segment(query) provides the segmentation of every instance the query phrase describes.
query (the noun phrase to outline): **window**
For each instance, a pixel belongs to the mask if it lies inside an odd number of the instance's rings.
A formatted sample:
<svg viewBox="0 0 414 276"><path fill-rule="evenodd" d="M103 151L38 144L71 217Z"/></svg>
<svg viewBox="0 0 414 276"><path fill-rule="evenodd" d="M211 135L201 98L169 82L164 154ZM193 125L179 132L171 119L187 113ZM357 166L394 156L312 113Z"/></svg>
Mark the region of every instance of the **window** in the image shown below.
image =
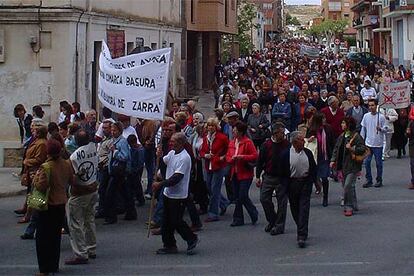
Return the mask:
<svg viewBox="0 0 414 276"><path fill-rule="evenodd" d="M383 0L383 7L388 7L389 5L389 0Z"/></svg>
<svg viewBox="0 0 414 276"><path fill-rule="evenodd" d="M350 3L348 2L344 2L344 7L349 7L350 5Z"/></svg>
<svg viewBox="0 0 414 276"><path fill-rule="evenodd" d="M134 42L127 42L127 54L129 54L135 47Z"/></svg>
<svg viewBox="0 0 414 276"><path fill-rule="evenodd" d="M174 54L175 50L174 47L174 43L170 43L170 45L169 45L171 49L171 60L172 62L174 58Z"/></svg>
<svg viewBox="0 0 414 276"><path fill-rule="evenodd" d="M349 18L349 14L344 14L345 19L346 18Z"/></svg>
<svg viewBox="0 0 414 276"><path fill-rule="evenodd" d="M225 14L225 24L227 27L228 23L228 1L230 0L224 0L225 6L225 12L224 10Z"/></svg>
<svg viewBox="0 0 414 276"><path fill-rule="evenodd" d="M341 11L341 2L329 2L329 11Z"/></svg>

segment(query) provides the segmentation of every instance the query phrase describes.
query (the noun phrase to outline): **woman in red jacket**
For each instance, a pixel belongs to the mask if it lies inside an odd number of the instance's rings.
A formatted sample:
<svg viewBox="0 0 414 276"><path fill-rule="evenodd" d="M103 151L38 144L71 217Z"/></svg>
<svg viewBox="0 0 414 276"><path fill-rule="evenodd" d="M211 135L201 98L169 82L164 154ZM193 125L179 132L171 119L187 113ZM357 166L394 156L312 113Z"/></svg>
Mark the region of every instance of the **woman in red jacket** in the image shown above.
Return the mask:
<svg viewBox="0 0 414 276"><path fill-rule="evenodd" d="M252 221L253 225L258 221L258 212L256 208L249 197L249 191L254 174L254 164L258 157L258 154L252 141L247 136L247 126L245 123L238 121L233 129L234 139L230 141L226 157L227 162L231 165L230 176L232 180L235 199L236 199L235 208L233 216L233 221L231 226L239 226L244 225L243 205L245 207Z"/></svg>
<svg viewBox="0 0 414 276"><path fill-rule="evenodd" d="M218 131L219 127L219 121L215 118L209 118L207 121L207 133L203 139L203 143L200 152L200 157L205 160L206 178L207 187L208 187L210 195L210 201L208 211L208 217L205 222L219 221L219 215L224 213L230 202L221 194L221 188L222 186L227 164L225 159L228 146L228 139L226 135ZM219 208L221 211L219 214Z"/></svg>

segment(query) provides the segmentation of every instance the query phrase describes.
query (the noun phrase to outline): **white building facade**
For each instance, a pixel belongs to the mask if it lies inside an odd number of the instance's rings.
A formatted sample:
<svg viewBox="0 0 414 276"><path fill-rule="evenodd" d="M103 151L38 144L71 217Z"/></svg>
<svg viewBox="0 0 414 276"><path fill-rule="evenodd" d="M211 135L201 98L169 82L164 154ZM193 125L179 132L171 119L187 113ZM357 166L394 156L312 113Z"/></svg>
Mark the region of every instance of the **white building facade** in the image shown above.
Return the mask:
<svg viewBox="0 0 414 276"><path fill-rule="evenodd" d="M393 1L384 1L383 6L384 7L383 16L384 17L391 21L392 58L392 63L396 66L403 65L407 68L414 69L414 0L397 0Z"/></svg>
<svg viewBox="0 0 414 276"><path fill-rule="evenodd" d="M262 50L265 46L265 34L264 30L265 20L263 12L261 12L258 8L257 12L256 17L253 23L256 27L257 28L252 28L251 32L252 42L255 50Z"/></svg>
<svg viewBox="0 0 414 276"><path fill-rule="evenodd" d="M98 63L102 40L106 41L114 54L121 55L127 54L140 43L152 48L173 47L173 63L170 74L170 81L173 93L178 94L180 88L181 70L181 0L157 1L110 0L2 0L0 4L0 99L0 116L1 126L5 131L0 132L0 166L2 166L2 148L14 146L18 140L18 128L13 113L14 106L21 102L30 113L33 105L40 104L46 112L45 121L56 121L59 113L59 101L79 102L83 110L94 108L100 111L100 104L98 98Z"/></svg>

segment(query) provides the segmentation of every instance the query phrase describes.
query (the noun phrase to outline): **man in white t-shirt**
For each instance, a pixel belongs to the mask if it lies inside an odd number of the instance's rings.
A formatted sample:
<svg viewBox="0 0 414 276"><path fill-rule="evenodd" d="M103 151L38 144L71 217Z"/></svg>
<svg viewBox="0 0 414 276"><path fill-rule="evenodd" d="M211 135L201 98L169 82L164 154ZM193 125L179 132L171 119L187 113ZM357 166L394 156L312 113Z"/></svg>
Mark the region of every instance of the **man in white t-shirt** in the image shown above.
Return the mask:
<svg viewBox="0 0 414 276"><path fill-rule="evenodd" d="M382 155L384 139L384 135L387 131L386 120L383 114L378 113L377 108L377 101L374 99L370 99L368 102L368 106L369 112L365 114L361 122L361 135L365 140L365 145L370 148L370 153L365 160L366 178L367 182L362 186L367 189L373 185L371 170L371 164L372 156L374 155L376 164L377 172L376 182L375 187L380 187L383 185L382 180L383 164Z"/></svg>
<svg viewBox="0 0 414 276"><path fill-rule="evenodd" d="M369 80L365 80L364 84L364 88L362 88L360 93L363 100L366 105L368 104L368 100L373 99L377 99L377 94L375 88L371 87L371 81Z"/></svg>
<svg viewBox="0 0 414 276"><path fill-rule="evenodd" d="M166 165L166 179L161 182L153 182L153 191L159 190L162 186L166 188L163 190L164 210L161 230L162 234L163 248L157 250L157 254L173 254L178 252L173 232L177 231L188 244L187 254L192 255L196 246L199 241L197 235L195 235L187 224L183 219L183 213L185 209L189 186L191 167L191 157L184 148L187 139L183 133L175 133L171 138L172 150L162 159ZM160 147L157 151L157 156L163 156Z"/></svg>

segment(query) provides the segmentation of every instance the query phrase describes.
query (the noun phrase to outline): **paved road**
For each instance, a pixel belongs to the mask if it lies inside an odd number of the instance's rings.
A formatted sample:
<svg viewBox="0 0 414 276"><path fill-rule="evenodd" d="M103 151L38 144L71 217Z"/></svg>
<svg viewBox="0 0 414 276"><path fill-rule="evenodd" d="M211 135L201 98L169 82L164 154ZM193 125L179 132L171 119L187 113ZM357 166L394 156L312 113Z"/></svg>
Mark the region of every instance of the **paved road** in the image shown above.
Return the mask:
<svg viewBox="0 0 414 276"><path fill-rule="evenodd" d="M338 183L332 183L330 205L324 209L320 204L321 200L320 196L313 196L311 204L310 235L308 247L304 249L296 248L296 228L289 213L285 235L273 237L263 232L265 221L258 197L258 189L254 187L251 191L252 198L260 210L259 224L255 226L249 225L236 228L230 228L232 207L220 222L205 225L199 236L201 240L197 255L191 256L185 255L185 244L179 239L178 247L182 250L181 254L170 256L158 256L153 252L161 246L160 236L153 236L147 240L144 225L149 204L139 209L139 220L135 222L120 221L117 225L103 226L101 221L97 221L98 251L98 258L83 266L71 267L63 265L63 259L69 257L71 253L68 237L63 237L61 275L146 275L150 274L187 275L255 275L261 274L296 275L414 275L414 261L412 257L414 220L412 215L414 207L414 192L405 188L409 178L408 158L385 161L384 188L362 189L360 180L357 191L361 212L350 218L344 217L339 206L340 187ZM22 203L23 197L0 198L0 275L33 275L37 270L34 241L23 241L18 238L24 227L16 224L16 218L11 211Z"/></svg>

